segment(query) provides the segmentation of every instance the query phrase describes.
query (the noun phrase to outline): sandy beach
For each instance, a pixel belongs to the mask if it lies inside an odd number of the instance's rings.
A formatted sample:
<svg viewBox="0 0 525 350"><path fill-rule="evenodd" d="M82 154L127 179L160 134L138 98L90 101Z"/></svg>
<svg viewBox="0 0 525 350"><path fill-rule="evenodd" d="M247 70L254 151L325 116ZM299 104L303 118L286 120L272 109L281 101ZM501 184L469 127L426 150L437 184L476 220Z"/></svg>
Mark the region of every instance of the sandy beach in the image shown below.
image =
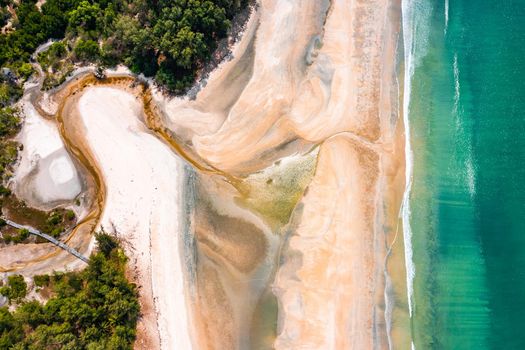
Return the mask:
<svg viewBox="0 0 525 350"><path fill-rule="evenodd" d="M301 153L314 145L320 145L315 174L304 195L292 209L290 222L276 229L285 233L276 278L271 285L279 303L276 348L334 349L349 348L387 348L391 342L390 332L395 332L390 319L395 302L385 263L393 241L402 245L402 238L396 236L403 181L403 128L398 113L398 89L396 81L396 50L400 23L398 3L384 0L369 2L335 1L330 4L317 1L294 2L267 0L260 3L256 36L245 35L235 54L239 61L226 62L216 74L212 73L207 86L191 101L178 98L164 104L165 124L205 162L231 175L259 174L287 155ZM394 275L398 296L403 294L403 276L397 271ZM396 263L388 266L396 271L403 264L396 249ZM257 213L268 220L272 210ZM236 71L236 63L247 68Z"/></svg>
<svg viewBox="0 0 525 350"><path fill-rule="evenodd" d="M403 255L398 216L404 186L403 127L399 114L396 58L399 29L399 5L397 1L293 1L261 0L247 22L241 39L232 47L232 59L223 62L209 76L194 98L165 96L153 88L153 93L130 87L130 77L97 83L93 78L73 82L45 103L58 107L62 134L67 136L67 146L87 166L98 184L96 207L90 214L91 225L119 235L130 257L131 277L140 287L142 312L136 349L236 349L259 348L294 349L384 349L406 342L400 323L392 323L393 312L403 323L406 318ZM50 165L51 178L71 191L73 176L62 159ZM84 224L82 238L88 239L90 226Z"/></svg>
<svg viewBox="0 0 525 350"><path fill-rule="evenodd" d="M153 348L160 347L167 349L191 349L189 334L190 323L186 313L185 294L183 283L182 262L179 255L180 233L183 228L182 193L180 189L184 183L184 163L164 144L152 135L139 120L142 113L142 105L134 95L114 88L88 87L78 101L78 111L86 139L102 172L107 189L106 202L99 226L110 232L114 232L128 244L127 248L132 254L132 265L137 275L135 279L140 284L144 318L140 321ZM154 308L150 313L147 308Z"/></svg>

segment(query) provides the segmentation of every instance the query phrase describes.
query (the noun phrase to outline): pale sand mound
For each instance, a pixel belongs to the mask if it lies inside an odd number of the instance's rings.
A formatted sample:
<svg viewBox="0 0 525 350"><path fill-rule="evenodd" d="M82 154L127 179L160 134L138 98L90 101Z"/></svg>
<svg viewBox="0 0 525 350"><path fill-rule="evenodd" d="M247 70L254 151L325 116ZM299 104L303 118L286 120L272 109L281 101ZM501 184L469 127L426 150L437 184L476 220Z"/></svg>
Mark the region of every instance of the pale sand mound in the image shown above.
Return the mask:
<svg viewBox="0 0 525 350"><path fill-rule="evenodd" d="M71 158L65 149L55 124L41 117L30 103L24 103L23 111L25 116L24 125L18 139L24 146L23 150L20 152L21 160L14 177L15 191L18 196L33 206L43 208L50 208L59 203L74 199L81 192L81 180Z"/></svg>
<svg viewBox="0 0 525 350"><path fill-rule="evenodd" d="M148 346L159 348L158 336L162 349L191 349L189 331L191 325L188 318L180 254L181 234L184 230L183 223L182 189L184 182L184 163L163 143L151 134L139 120L143 105L131 94L118 89L103 87L86 88L78 103L81 120L84 124L86 140L93 153L102 172L107 190L106 203L100 224L107 230L116 230L129 245L128 249L132 258L131 264L137 271L144 316L138 329L151 337ZM147 345L136 344L140 349Z"/></svg>

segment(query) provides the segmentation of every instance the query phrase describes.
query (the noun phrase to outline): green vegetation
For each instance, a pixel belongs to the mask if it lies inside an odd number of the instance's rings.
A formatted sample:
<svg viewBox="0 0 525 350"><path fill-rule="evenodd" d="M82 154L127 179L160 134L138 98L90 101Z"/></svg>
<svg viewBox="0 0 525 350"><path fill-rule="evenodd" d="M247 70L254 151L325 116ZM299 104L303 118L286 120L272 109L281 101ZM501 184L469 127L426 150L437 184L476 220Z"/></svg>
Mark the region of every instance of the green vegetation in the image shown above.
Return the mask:
<svg viewBox="0 0 525 350"><path fill-rule="evenodd" d="M35 285L50 288L54 295L43 305L36 301L24 302L12 313L6 307L0 308L0 349L131 349L136 333L136 323L139 316L138 294L135 285L128 282L125 276L125 268L127 259L114 238L103 233L96 236L101 250L92 255L88 266L84 271L72 273L56 273L51 276L34 276Z"/></svg>
<svg viewBox="0 0 525 350"><path fill-rule="evenodd" d="M42 232L50 235L58 239L64 232L75 226L76 222L76 215L72 210L56 209L50 212L41 211L27 206L13 195L9 195L3 198L0 197L0 207L4 207L13 221L33 227ZM0 230L3 240L6 244L13 243L35 243L47 242L45 239L33 236L30 237L28 232L22 231L17 231L8 226L2 226L0 221Z"/></svg>
<svg viewBox="0 0 525 350"><path fill-rule="evenodd" d="M59 41L54 43L46 50L37 54L37 60L45 73L43 84L43 89L46 90L55 86L57 86L64 82L69 74L73 71L72 55L68 47L63 42Z"/></svg>
<svg viewBox="0 0 525 350"><path fill-rule="evenodd" d="M27 294L27 285L22 275L13 275L8 277L8 282L7 286L1 287L0 290L0 294L1 294L8 298L10 303L14 301L14 302L18 302L22 300Z"/></svg>
<svg viewBox="0 0 525 350"><path fill-rule="evenodd" d="M10 107L0 108L0 136L13 136L19 130L20 120L18 110L14 108Z"/></svg>
<svg viewBox="0 0 525 350"><path fill-rule="evenodd" d="M234 15L247 5L248 0L118 0L114 1L100 0L47 0L39 12L35 0L21 1L15 8L18 20L13 25L14 30L0 37L0 66L10 68L18 80L26 79L30 71L27 63L37 47L51 38L63 41L51 47L48 59L54 70L63 72L49 81L48 87L61 82L63 73L70 71L57 66L67 62L70 69L72 62L92 62L105 65L126 64L134 73L143 73L147 76L155 76L158 83L172 91L183 91L194 81L197 71L211 56L219 40L225 37Z"/></svg>
<svg viewBox="0 0 525 350"><path fill-rule="evenodd" d="M3 186L3 182L11 175L9 167L14 163L17 158L18 150L19 145L16 142L9 139L15 135L19 130L20 126L20 120L18 110L11 107L0 107L0 197L11 194L9 190ZM1 88L0 86L0 104L2 103Z"/></svg>
<svg viewBox="0 0 525 350"><path fill-rule="evenodd" d="M26 241L30 234L28 230L26 229L19 229L15 235L4 234L3 237L5 243L10 243L12 242L16 244Z"/></svg>
<svg viewBox="0 0 525 350"><path fill-rule="evenodd" d="M35 275L33 278L33 279L35 286L40 287L45 287L49 286L51 279L49 275Z"/></svg>
<svg viewBox="0 0 525 350"><path fill-rule="evenodd" d="M74 220L76 216L74 212L71 210L67 210L65 213L65 218L70 221Z"/></svg>

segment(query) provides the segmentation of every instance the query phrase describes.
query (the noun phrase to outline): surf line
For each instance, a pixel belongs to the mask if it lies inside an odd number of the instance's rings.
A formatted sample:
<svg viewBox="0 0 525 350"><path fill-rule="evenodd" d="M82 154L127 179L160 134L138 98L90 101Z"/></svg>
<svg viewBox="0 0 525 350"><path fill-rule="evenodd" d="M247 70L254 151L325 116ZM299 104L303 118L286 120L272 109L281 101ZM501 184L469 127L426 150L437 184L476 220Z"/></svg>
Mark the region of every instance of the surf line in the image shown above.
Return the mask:
<svg viewBox="0 0 525 350"><path fill-rule="evenodd" d="M405 188L400 215L402 219L405 254L406 273L409 314L412 318L414 309L413 300L413 282L415 274L415 267L413 262L412 237L412 233L410 223L410 196L412 184L413 172L413 154L411 146L409 115L411 88L411 81L414 70L413 43L413 34L414 30L413 25L411 2L410 0L402 0L402 21L404 54L404 76L403 99L403 120L405 131L405 159L406 163L405 172Z"/></svg>

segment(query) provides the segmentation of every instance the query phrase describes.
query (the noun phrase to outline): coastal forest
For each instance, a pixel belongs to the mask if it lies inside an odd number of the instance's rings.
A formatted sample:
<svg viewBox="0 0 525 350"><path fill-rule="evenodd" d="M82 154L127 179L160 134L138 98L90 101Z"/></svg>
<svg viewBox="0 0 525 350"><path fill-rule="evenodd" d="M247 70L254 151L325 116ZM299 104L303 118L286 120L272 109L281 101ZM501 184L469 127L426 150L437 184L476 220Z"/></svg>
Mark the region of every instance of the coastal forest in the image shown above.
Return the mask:
<svg viewBox="0 0 525 350"><path fill-rule="evenodd" d="M2 33L0 37L0 67L9 69L16 80L24 80L33 72L29 62L36 48L50 39L62 40L51 55L54 64L67 56L69 62L88 62L108 66L123 64L127 66L135 73L142 73L146 76L155 78L157 83L173 92L182 92L194 82L197 72L211 56L221 38L225 37L235 14L246 7L248 0L64 0L47 0L40 7L35 0L0 0ZM2 87L0 91L0 101L5 100Z"/></svg>
<svg viewBox="0 0 525 350"><path fill-rule="evenodd" d="M116 240L104 232L96 236L99 249L91 257L87 268L79 272L57 273L50 275L36 275L33 282L37 288L37 293L48 300L44 305L35 300L25 301L27 293L27 284L22 276L18 275L9 276L7 285L0 288L0 293L8 298L11 304L15 303L17 307L13 312L5 306L0 308L0 349L126 349L131 349L136 335L136 324L140 313L137 287L126 280L125 271L127 259Z"/></svg>

